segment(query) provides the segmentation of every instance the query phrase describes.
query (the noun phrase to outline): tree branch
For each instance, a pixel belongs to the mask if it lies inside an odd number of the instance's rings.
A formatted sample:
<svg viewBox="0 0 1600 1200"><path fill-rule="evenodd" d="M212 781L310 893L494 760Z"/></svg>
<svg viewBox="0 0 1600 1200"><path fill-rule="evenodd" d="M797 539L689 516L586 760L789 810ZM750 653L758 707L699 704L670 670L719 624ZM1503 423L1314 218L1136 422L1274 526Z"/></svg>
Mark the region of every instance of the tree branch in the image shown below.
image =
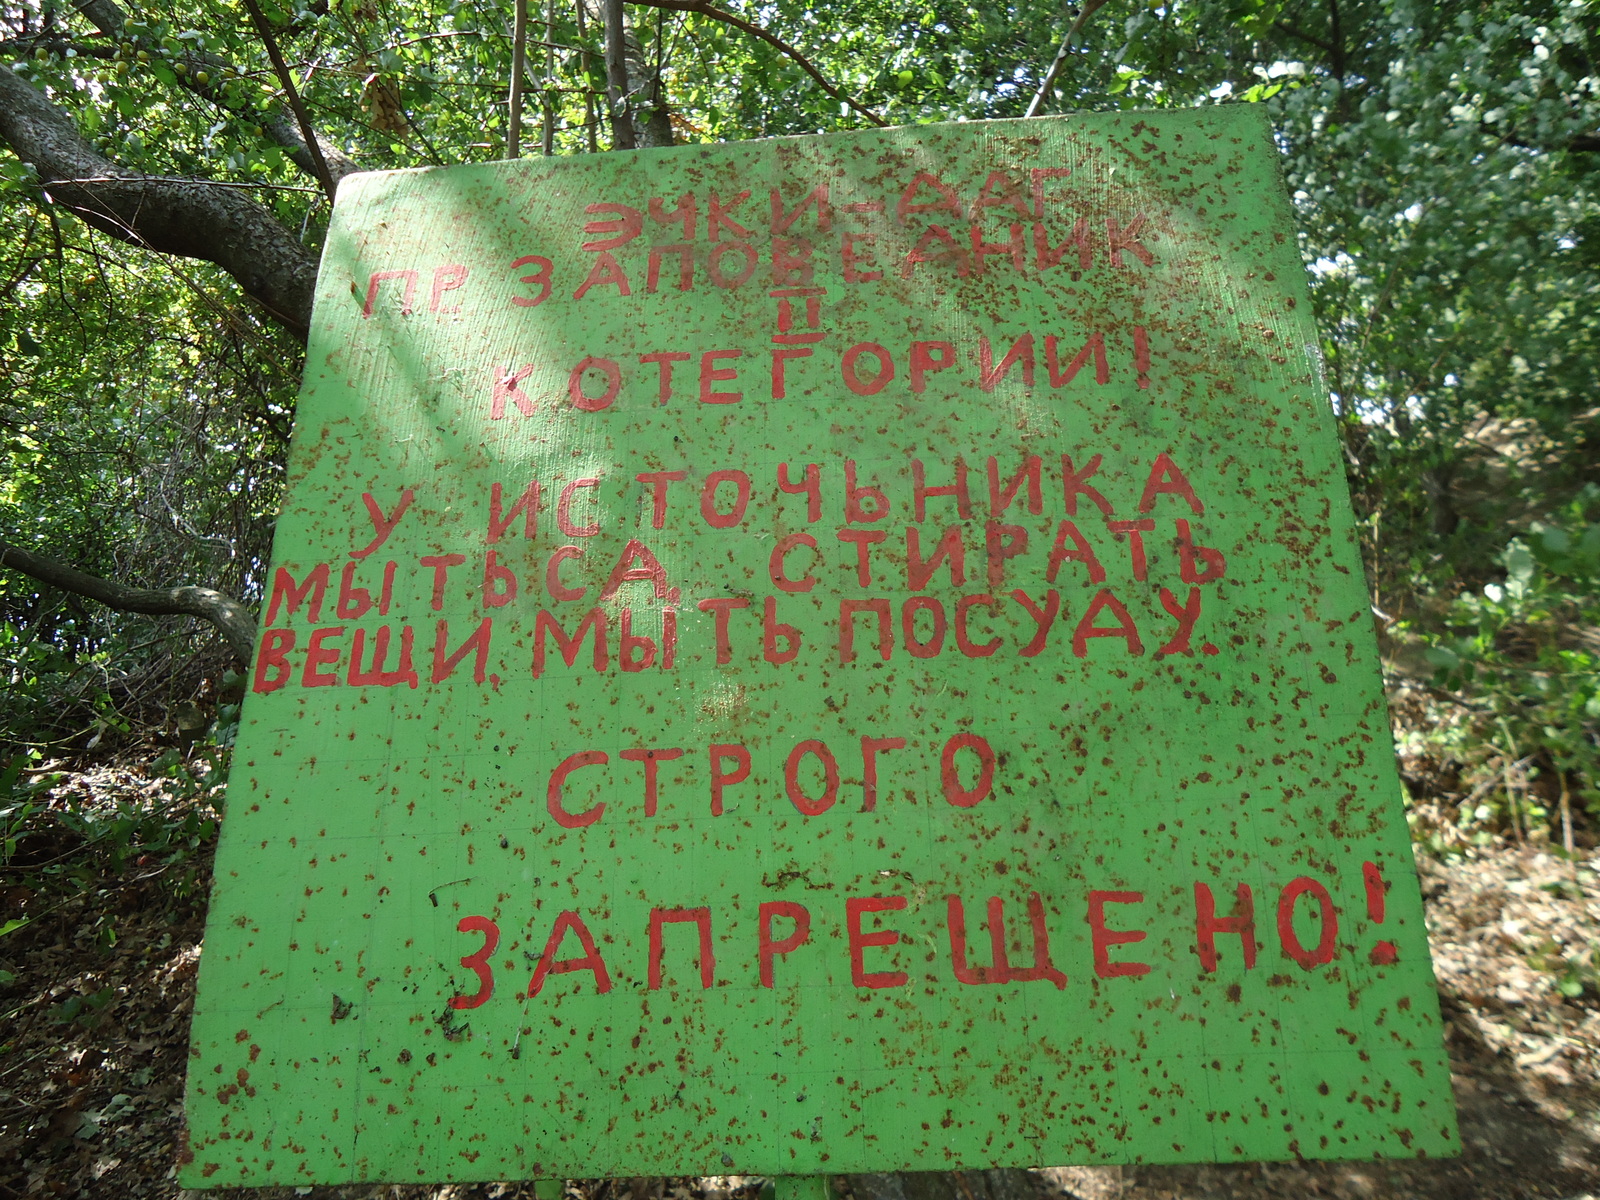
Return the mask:
<svg viewBox="0 0 1600 1200"><path fill-rule="evenodd" d="M835 87L795 48L764 29L735 15L716 8L705 0L635 0L643 6L695 13L733 26L773 46L790 58L818 83L828 94L879 127L887 127L888 123L874 112L858 103Z"/></svg>
<svg viewBox="0 0 1600 1200"><path fill-rule="evenodd" d="M1024 115L1028 118L1038 115L1045 98L1049 94L1070 51L1072 43L1091 16L1104 4L1106 0L1084 0L1083 6L1068 31Z"/></svg>
<svg viewBox="0 0 1600 1200"><path fill-rule="evenodd" d="M61 563L0 541L0 566L12 568L46 584L97 601L119 611L158 615L190 615L206 620L217 629L241 664L248 664L253 656L257 618L245 605L213 589L195 586L180 586L156 589L141 589L96 577Z"/></svg>
<svg viewBox="0 0 1600 1200"><path fill-rule="evenodd" d="M1301 29L1286 20L1279 20L1274 23L1274 27L1291 36L1321 49L1331 55L1336 53L1335 47L1328 41Z"/></svg>
<svg viewBox="0 0 1600 1200"><path fill-rule="evenodd" d="M295 88L291 74L272 34L270 26L255 0L242 0L245 6L283 87L287 100L299 126L305 144L313 163L315 176L322 186L331 205L335 200L336 184L323 157L322 152L309 118Z"/></svg>
<svg viewBox="0 0 1600 1200"><path fill-rule="evenodd" d="M233 277L253 300L303 341L307 335L317 266L314 256L263 207L237 190L211 187L199 180L154 178L129 172L95 153L80 136L73 121L16 72L0 68L0 137L22 161L33 165L50 200L100 230L124 242L158 251L213 262Z"/></svg>
<svg viewBox="0 0 1600 1200"><path fill-rule="evenodd" d="M227 98L225 73L232 66L211 54L188 48L184 52L186 62L192 69L178 80L181 86L225 111L238 112ZM243 113L254 123L259 123L265 135L282 148L304 173L320 182L317 166L308 144L293 120L275 107L265 114ZM125 15L112 0L85 0L76 7L107 37L129 41L136 47L154 55L165 52L153 38L129 34L125 29ZM346 175L358 170L357 165L336 146L325 138L313 134L313 141L335 184ZM197 73L203 68L211 77L207 83L198 82Z"/></svg>

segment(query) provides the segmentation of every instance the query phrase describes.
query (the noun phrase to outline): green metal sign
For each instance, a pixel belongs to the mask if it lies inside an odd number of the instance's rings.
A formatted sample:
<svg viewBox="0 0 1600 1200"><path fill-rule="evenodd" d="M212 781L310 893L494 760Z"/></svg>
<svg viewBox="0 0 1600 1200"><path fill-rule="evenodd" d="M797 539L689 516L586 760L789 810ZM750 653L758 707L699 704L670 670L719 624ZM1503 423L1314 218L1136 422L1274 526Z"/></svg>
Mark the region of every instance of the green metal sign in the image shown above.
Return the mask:
<svg viewBox="0 0 1600 1200"><path fill-rule="evenodd" d="M784 1175L973 1166L1450 1154L1457 1143L1420 908L1352 526L1295 236L1264 117L1242 108L959 125L353 177L344 183L325 254L285 501L230 791L194 1027L186 1185L746 1172Z"/></svg>

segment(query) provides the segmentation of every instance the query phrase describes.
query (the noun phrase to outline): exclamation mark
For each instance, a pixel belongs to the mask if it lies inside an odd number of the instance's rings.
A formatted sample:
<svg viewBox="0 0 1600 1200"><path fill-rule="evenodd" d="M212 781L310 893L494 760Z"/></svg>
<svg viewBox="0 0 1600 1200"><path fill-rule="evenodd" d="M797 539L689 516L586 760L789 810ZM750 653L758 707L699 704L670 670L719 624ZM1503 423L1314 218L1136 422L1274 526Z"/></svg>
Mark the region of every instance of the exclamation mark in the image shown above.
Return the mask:
<svg viewBox="0 0 1600 1200"><path fill-rule="evenodd" d="M1362 866L1369 920L1375 925L1384 923L1386 912L1386 892L1388 886L1376 864L1367 860ZM1370 952L1369 961L1376 965L1391 965L1397 961L1397 948L1394 943L1385 940L1378 942Z"/></svg>
<svg viewBox="0 0 1600 1200"><path fill-rule="evenodd" d="M1136 324L1133 328L1134 342L1134 356L1138 387L1142 389L1148 389L1150 385L1148 373L1150 364L1149 346L1146 328Z"/></svg>

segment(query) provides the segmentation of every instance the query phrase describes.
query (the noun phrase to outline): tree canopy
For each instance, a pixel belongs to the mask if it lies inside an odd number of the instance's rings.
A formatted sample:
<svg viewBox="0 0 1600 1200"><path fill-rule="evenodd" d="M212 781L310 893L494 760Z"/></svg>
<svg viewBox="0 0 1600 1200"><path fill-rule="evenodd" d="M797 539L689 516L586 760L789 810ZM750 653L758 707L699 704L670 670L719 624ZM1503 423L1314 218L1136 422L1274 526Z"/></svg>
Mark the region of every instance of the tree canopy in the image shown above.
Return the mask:
<svg viewBox="0 0 1600 1200"><path fill-rule="evenodd" d="M1594 399L1600 336L1600 10L1587 0L1223 0L1087 0L1077 9L1052 3L803 4L696 0L528 0L521 36L514 8L470 0L175 0L163 5L0 3L0 290L0 432L0 598L0 666L11 683L0 731L25 743L88 737L131 720L142 698L185 695L228 654L193 660L177 636L259 598L330 191L350 172L661 145L1074 111L1258 103L1271 112L1310 270L1326 368L1366 543L1374 606L1396 642L1423 655L1416 673L1519 759L1537 757L1560 787L1594 795L1600 554L1600 407ZM55 571L63 565L144 594L145 619L93 603L96 590ZM187 607L148 596L183 584Z"/></svg>

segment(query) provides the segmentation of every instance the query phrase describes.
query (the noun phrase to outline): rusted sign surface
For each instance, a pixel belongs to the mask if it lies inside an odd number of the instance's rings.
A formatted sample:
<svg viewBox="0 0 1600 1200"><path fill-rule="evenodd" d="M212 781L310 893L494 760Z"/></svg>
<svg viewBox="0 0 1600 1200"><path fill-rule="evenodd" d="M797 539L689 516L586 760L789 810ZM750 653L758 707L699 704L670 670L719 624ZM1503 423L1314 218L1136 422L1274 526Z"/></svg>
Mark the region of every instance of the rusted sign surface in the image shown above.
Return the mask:
<svg viewBox="0 0 1600 1200"><path fill-rule="evenodd" d="M745 1172L793 1175L868 1169L1450 1153L1456 1140L1420 908L1348 506L1295 239L1265 120L1248 108L963 125L358 177L345 182L325 257L286 500L229 800L201 979L189 1089L190 1184Z"/></svg>

